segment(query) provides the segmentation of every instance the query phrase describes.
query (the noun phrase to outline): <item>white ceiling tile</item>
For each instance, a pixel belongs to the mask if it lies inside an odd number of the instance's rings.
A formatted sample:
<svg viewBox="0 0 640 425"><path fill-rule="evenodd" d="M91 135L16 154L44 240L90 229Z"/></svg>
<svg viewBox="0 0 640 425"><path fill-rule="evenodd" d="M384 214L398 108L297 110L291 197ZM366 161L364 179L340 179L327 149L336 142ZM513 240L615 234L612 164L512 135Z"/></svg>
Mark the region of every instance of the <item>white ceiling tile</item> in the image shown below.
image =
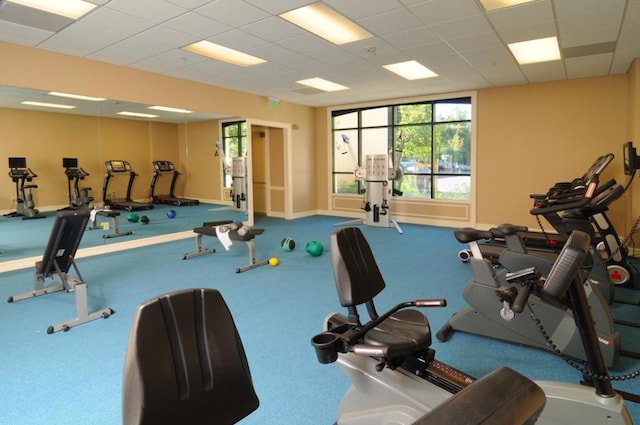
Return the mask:
<svg viewBox="0 0 640 425"><path fill-rule="evenodd" d="M493 33L493 30L483 13L478 15L468 16L463 18L443 23L432 25L429 27L444 40L453 40L457 38L468 37L486 34L489 33ZM460 28L464 28L464 31L460 31Z"/></svg>
<svg viewBox="0 0 640 425"><path fill-rule="evenodd" d="M505 44L554 36L557 36L556 25L554 21L548 21L520 27L516 27L499 31L499 34Z"/></svg>
<svg viewBox="0 0 640 425"><path fill-rule="evenodd" d="M93 0L98 7L75 22L54 31L38 30L2 20L0 10L0 41L25 45L81 56L210 84L258 93L280 92L282 100L307 102L312 107L424 93L450 91L597 75L608 75L627 72L632 60L640 54L640 0L538 0L522 5L486 12L476 0L323 0L330 6L366 28L373 36L363 41L337 46L280 18L278 14L318 0ZM578 47L567 54L592 55L535 65L519 66L506 47L507 43L545 37L558 34L562 49ZM181 46L202 39L207 39L265 59L268 63L255 67L241 68L180 50ZM438 73L439 77L415 83L398 78L382 68L383 63L414 59ZM295 79L317 75L353 85L353 89L331 94L310 95L308 90L296 84ZM603 51L582 46L603 46L603 42L616 42L614 55L595 55ZM27 11L15 19L28 19ZM52 25L56 23L45 19L42 23Z"/></svg>
<svg viewBox="0 0 640 425"><path fill-rule="evenodd" d="M115 43L122 39L123 35L115 30L103 30L97 34L94 29L87 25L81 22L77 22L49 38L41 44L41 47L63 53L79 56L85 56L90 54Z"/></svg>
<svg viewBox="0 0 640 425"><path fill-rule="evenodd" d="M118 64L128 64L137 62L142 59L152 57L159 54L167 52L169 47L155 43L139 38L129 38L114 44L106 48L100 50L88 56L90 58L103 61L111 61Z"/></svg>
<svg viewBox="0 0 640 425"><path fill-rule="evenodd" d="M211 1L209 0L166 0L167 2L186 9L191 10L195 9Z"/></svg>
<svg viewBox="0 0 640 425"><path fill-rule="evenodd" d="M558 22L559 32L561 37L572 34L591 32L595 30L604 28L613 30L617 32L622 24L623 9L615 9L595 15L574 15L570 17L559 19ZM610 40L602 40L605 41L612 41Z"/></svg>
<svg viewBox="0 0 640 425"><path fill-rule="evenodd" d="M53 32L30 27L5 21L0 21L0 40L7 42L34 47L54 34Z"/></svg>
<svg viewBox="0 0 640 425"><path fill-rule="evenodd" d="M480 50L485 50L494 48L499 49L504 49L505 47L499 37L494 32L490 32L486 33L480 34L474 36L458 38L446 41L452 48L459 52L464 52Z"/></svg>
<svg viewBox="0 0 640 425"><path fill-rule="evenodd" d="M535 23L546 22L553 22L554 18L553 9L550 0L526 3L516 6L492 10L486 13L488 18L496 30L502 30L529 26Z"/></svg>
<svg viewBox="0 0 640 425"><path fill-rule="evenodd" d="M207 60L205 57L182 50L171 50L164 53L132 63L128 65L134 68L163 73L169 70L182 68L196 63L203 62Z"/></svg>
<svg viewBox="0 0 640 425"><path fill-rule="evenodd" d="M556 0L554 2L558 20L572 16L581 15L598 15L612 9L621 9L625 7L626 0Z"/></svg>
<svg viewBox="0 0 640 425"><path fill-rule="evenodd" d="M142 19L156 23L160 23L168 20L187 11L188 10L162 0L111 0L105 7L116 10L125 14L142 18Z"/></svg>
<svg viewBox="0 0 640 425"><path fill-rule="evenodd" d="M313 1L307 0L276 0L278 1L270 0L245 0L245 2L257 7L272 14L276 15L313 3Z"/></svg>
<svg viewBox="0 0 640 425"><path fill-rule="evenodd" d="M212 37L211 36L208 40L227 47L241 51L245 51L249 49L253 49L268 44L268 41L250 34L244 31L238 30L232 30Z"/></svg>
<svg viewBox="0 0 640 425"><path fill-rule="evenodd" d="M155 26L137 35L139 38L147 41L161 44L165 46L170 46L175 48L179 48L198 41L201 39L193 35L188 34L163 26Z"/></svg>
<svg viewBox="0 0 640 425"><path fill-rule="evenodd" d="M541 63L531 64L525 65L521 67L523 73L530 83L543 82L562 80L567 78L564 67L563 62L558 60L559 61L552 61Z"/></svg>
<svg viewBox="0 0 640 425"><path fill-rule="evenodd" d="M147 20L132 16L107 7L103 7L96 10L80 21L84 24L93 27L95 32L100 32L105 29L110 30L117 26L117 31L128 36L141 32L153 26L153 23Z"/></svg>
<svg viewBox="0 0 640 425"><path fill-rule="evenodd" d="M425 24L430 25L456 20L466 17L477 15L483 12L475 2L467 0L434 0L410 6L410 10Z"/></svg>
<svg viewBox="0 0 640 425"><path fill-rule="evenodd" d="M285 39L301 35L305 33L301 28L286 21L278 17L270 17L241 27L242 30L261 38L265 40L276 42Z"/></svg>
<svg viewBox="0 0 640 425"><path fill-rule="evenodd" d="M221 21L228 25L235 27L239 27L270 17L268 13L243 1L235 0L216 0L196 9L196 12L210 18Z"/></svg>
<svg viewBox="0 0 640 425"><path fill-rule="evenodd" d="M584 57L572 58L565 60L568 78L581 78L599 76L608 73L613 57L613 53L606 53L608 54L593 55Z"/></svg>
<svg viewBox="0 0 640 425"><path fill-rule="evenodd" d="M403 7L398 1L394 0L375 1L367 0L351 0L347 1L341 0L325 0L324 2L340 13L352 20L358 20L363 18L380 14L396 9Z"/></svg>
<svg viewBox="0 0 640 425"><path fill-rule="evenodd" d="M196 36L201 39L206 39L215 35L232 30L234 28L215 20L196 13L188 13L179 16L163 24L163 26Z"/></svg>
<svg viewBox="0 0 640 425"><path fill-rule="evenodd" d="M308 54L318 50L324 50L335 45L321 38L306 32L305 34L279 41L277 44L294 51L300 53Z"/></svg>
<svg viewBox="0 0 640 425"><path fill-rule="evenodd" d="M426 27L419 27L421 28L416 28L405 31L397 32L387 35L385 40L390 44L401 49L406 49L424 45L441 41L441 39L432 31Z"/></svg>
<svg viewBox="0 0 640 425"><path fill-rule="evenodd" d="M560 39L562 49L563 48L581 46L613 41L617 40L618 34L618 29L612 28L602 28L600 29L596 28L595 30L585 32L562 35Z"/></svg>
<svg viewBox="0 0 640 425"><path fill-rule="evenodd" d="M423 23L405 9L401 8L371 16L357 20L357 24L358 24L370 32L379 36L383 36L403 30L415 29L424 27Z"/></svg>

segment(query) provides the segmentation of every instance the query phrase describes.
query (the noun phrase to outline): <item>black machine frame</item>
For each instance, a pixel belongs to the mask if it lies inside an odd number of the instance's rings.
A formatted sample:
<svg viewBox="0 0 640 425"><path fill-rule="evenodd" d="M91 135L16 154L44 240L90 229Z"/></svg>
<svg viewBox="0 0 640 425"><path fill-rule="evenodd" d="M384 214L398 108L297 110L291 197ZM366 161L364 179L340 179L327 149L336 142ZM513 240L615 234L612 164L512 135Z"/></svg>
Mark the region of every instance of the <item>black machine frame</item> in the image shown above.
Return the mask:
<svg viewBox="0 0 640 425"><path fill-rule="evenodd" d="M153 209L154 207L152 202L141 202L133 201L131 197L131 192L134 180L139 175L133 171L128 161L122 160L106 160L105 165L106 171L103 186L103 203L113 209L117 209L131 211ZM126 195L126 198L109 198L108 193L108 188L111 178L117 175L128 175L129 177Z"/></svg>
<svg viewBox="0 0 640 425"><path fill-rule="evenodd" d="M174 192L177 179L181 174L178 170L175 169L174 165L171 161L160 160L152 162L154 170L149 193L153 203L158 204L167 204L177 206L182 206L199 205L199 200L174 196ZM172 178L168 194L159 195L155 194L155 187L159 177L164 174L171 174Z"/></svg>

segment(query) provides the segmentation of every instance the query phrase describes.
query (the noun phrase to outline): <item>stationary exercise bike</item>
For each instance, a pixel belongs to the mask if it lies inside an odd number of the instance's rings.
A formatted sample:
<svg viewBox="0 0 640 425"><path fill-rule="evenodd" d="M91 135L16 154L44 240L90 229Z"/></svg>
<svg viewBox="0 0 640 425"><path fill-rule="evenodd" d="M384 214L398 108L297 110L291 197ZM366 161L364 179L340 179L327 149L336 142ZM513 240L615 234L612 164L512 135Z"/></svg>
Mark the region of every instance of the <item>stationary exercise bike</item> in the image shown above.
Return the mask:
<svg viewBox="0 0 640 425"><path fill-rule="evenodd" d="M91 175L82 168L78 166L78 158L63 158L62 163L68 182L69 209L88 209L93 199L88 193L93 189L90 187L80 187L80 181Z"/></svg>
<svg viewBox="0 0 640 425"><path fill-rule="evenodd" d="M311 342L321 363L337 362L352 383L339 406L337 425L409 425L438 408L455 394L473 386L476 379L435 359L435 351L430 348L431 334L428 319L414 307L443 306L445 300L419 300L402 303L379 316L372 299L384 289L385 284L367 241L358 228L345 228L331 235L332 260L336 285L341 305L348 309L348 317L337 312L325 318L324 331L313 337ZM619 425L633 423L622 397L613 390L606 365L600 349L585 295L579 270L588 252L590 237L583 232L575 231L568 239L546 280L542 281L535 269L515 273L510 279L520 288L511 307L515 311L525 307L530 293L571 310L588 358L584 372L595 387L565 383L542 381L536 382L545 392L546 404L536 423L540 425L576 424ZM357 307L366 305L371 321L362 322ZM483 403L498 403L489 392ZM499 423L515 423L506 419Z"/></svg>
<svg viewBox="0 0 640 425"><path fill-rule="evenodd" d="M500 277L490 260L481 256L478 242L492 236L490 231L482 231L470 228L454 230L454 235L459 242L468 244L473 257L469 260L474 276L466 285L462 295L468 306L455 313L436 334L439 341L446 341L455 330L548 350L552 350L534 322L525 315L516 314L511 307L517 294L516 288L506 282L504 276ZM531 300L534 311L543 321L544 327L564 354L576 359L587 360L579 329L575 325L571 312L566 307L538 298L534 295ZM620 335L616 329L608 304L599 291L593 289L589 279L584 279L583 288L592 316L605 361L608 367L616 366L620 356ZM547 259L530 256L529 261L522 261L523 267L535 267L544 277L549 274L556 260L547 265ZM586 256L587 265L591 265L591 256Z"/></svg>
<svg viewBox="0 0 640 425"><path fill-rule="evenodd" d="M38 177L31 169L27 167L26 158L22 157L10 157L8 160L10 170L9 174L16 187L16 211L6 214L5 217L22 217L23 220L28 219L36 219L45 218L45 215L40 214L39 210L35 208L32 190L37 188L37 185L31 183L33 179Z"/></svg>

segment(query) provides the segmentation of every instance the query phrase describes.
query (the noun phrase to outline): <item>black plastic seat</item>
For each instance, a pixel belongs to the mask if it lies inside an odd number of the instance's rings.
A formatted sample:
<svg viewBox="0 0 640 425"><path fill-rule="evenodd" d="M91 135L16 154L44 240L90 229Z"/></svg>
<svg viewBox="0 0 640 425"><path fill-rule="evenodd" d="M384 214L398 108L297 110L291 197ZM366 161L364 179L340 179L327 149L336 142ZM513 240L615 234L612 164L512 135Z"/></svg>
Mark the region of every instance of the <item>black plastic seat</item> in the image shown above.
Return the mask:
<svg viewBox="0 0 640 425"><path fill-rule="evenodd" d="M227 305L219 292L213 289L188 289L165 294L142 303L136 311L129 338L124 367L123 388L123 424L184 425L230 425L236 423L258 408L259 402L254 390L249 368L241 340Z"/></svg>
<svg viewBox="0 0 640 425"><path fill-rule="evenodd" d="M331 236L331 251L334 276L339 299L342 306L348 309L350 323L366 331L361 333L362 340L352 342L377 347L386 359L399 358L428 348L431 343L431 333L427 317L416 309L402 309L390 314L388 318L376 323L386 315L380 316L377 312L373 300L386 286L370 247L360 229L356 227L349 227L334 232ZM371 322L362 324L357 307L365 304Z"/></svg>

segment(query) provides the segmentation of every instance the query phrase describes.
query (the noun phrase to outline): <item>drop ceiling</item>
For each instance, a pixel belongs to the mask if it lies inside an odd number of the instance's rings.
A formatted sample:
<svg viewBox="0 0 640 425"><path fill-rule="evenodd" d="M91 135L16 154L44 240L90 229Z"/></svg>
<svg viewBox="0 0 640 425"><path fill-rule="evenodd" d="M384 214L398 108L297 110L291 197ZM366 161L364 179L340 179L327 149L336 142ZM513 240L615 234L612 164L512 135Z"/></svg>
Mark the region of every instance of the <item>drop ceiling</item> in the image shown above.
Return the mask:
<svg viewBox="0 0 640 425"><path fill-rule="evenodd" d="M305 0L91 0L99 7L75 21L8 3L0 10L0 40L261 95L310 106L328 106L393 98L626 73L633 59L640 56L640 0L539 0L517 6L487 12L478 0L327 0L323 2L372 33L373 37L362 41L336 46L280 18L278 14L312 3ZM563 60L519 66L507 47L508 43L557 35ZM245 68L227 64L184 51L181 47L204 39L265 59L267 63ZM382 65L415 59L439 75L434 78L408 81L384 69ZM343 91L324 93L299 85L294 81L319 77L350 87Z"/></svg>

